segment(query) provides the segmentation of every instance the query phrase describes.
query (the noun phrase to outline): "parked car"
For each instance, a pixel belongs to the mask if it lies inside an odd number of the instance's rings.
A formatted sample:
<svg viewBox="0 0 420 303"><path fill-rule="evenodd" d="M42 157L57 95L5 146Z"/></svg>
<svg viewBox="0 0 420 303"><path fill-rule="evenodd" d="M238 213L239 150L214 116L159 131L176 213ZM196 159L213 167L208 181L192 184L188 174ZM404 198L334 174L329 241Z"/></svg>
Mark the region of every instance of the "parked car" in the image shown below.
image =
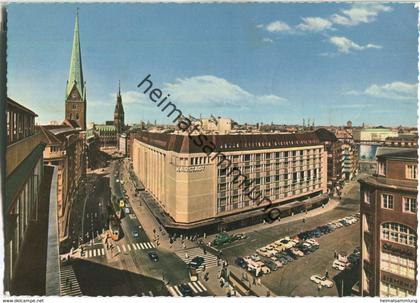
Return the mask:
<svg viewBox="0 0 420 303"><path fill-rule="evenodd" d="M150 251L152 252L148 252L148 255L151 261L156 262L158 262L159 259L157 253L154 251Z"/></svg>
<svg viewBox="0 0 420 303"><path fill-rule="evenodd" d="M300 257L304 256L304 253L297 248L295 247L294 247L289 250L296 256Z"/></svg>
<svg viewBox="0 0 420 303"><path fill-rule="evenodd" d="M319 242L314 239L310 239L306 240L306 242L312 245L318 245L319 247Z"/></svg>
<svg viewBox="0 0 420 303"><path fill-rule="evenodd" d="M237 257L235 260L235 264L242 268L246 268L247 267L247 263L244 258L240 257Z"/></svg>
<svg viewBox="0 0 420 303"><path fill-rule="evenodd" d="M261 272L264 274L269 274L271 271L268 267L264 265L265 266L261 266Z"/></svg>
<svg viewBox="0 0 420 303"><path fill-rule="evenodd" d="M272 256L274 257L269 258L276 264L276 266L279 268L283 267L284 263L276 258L277 257ZM287 261L286 262L287 264Z"/></svg>
<svg viewBox="0 0 420 303"><path fill-rule="evenodd" d="M319 245L314 244L310 244L310 246L308 248L310 252L313 252L317 250L318 248L319 250Z"/></svg>
<svg viewBox="0 0 420 303"><path fill-rule="evenodd" d="M325 277L321 277L320 275L314 275L310 277L310 280L317 284L319 284L323 287L332 288L334 284L333 282Z"/></svg>
<svg viewBox="0 0 420 303"><path fill-rule="evenodd" d="M204 263L204 258L200 256L197 256L193 258L189 263L189 267L197 269Z"/></svg>
<svg viewBox="0 0 420 303"><path fill-rule="evenodd" d="M334 260L332 267L338 270L342 271L346 269L349 265L349 263L346 263L338 260Z"/></svg>
<svg viewBox="0 0 420 303"><path fill-rule="evenodd" d="M193 296L193 292L191 288L188 284L184 283L183 283L178 286L180 287L178 287L181 293L184 297L189 296Z"/></svg>
<svg viewBox="0 0 420 303"><path fill-rule="evenodd" d="M261 259L259 255L257 254L252 254L250 258L254 261L261 261Z"/></svg>
<svg viewBox="0 0 420 303"><path fill-rule="evenodd" d="M133 237L137 238L138 236L139 238L139 231L137 230L133 230L132 233Z"/></svg>
<svg viewBox="0 0 420 303"><path fill-rule="evenodd" d="M289 262L293 262L294 260L293 256L292 258L286 251L282 253L282 257L284 258Z"/></svg>
<svg viewBox="0 0 420 303"><path fill-rule="evenodd" d="M286 250L285 253L293 259L294 259L294 260L298 258L298 256L294 254L291 250Z"/></svg>
<svg viewBox="0 0 420 303"><path fill-rule="evenodd" d="M297 245L296 248L297 248L301 251L306 255L312 252L310 251L308 246L303 244L304 243L301 243Z"/></svg>
<svg viewBox="0 0 420 303"><path fill-rule="evenodd" d="M264 262L267 267L272 271L276 271L278 268L276 264L271 260L268 260Z"/></svg>

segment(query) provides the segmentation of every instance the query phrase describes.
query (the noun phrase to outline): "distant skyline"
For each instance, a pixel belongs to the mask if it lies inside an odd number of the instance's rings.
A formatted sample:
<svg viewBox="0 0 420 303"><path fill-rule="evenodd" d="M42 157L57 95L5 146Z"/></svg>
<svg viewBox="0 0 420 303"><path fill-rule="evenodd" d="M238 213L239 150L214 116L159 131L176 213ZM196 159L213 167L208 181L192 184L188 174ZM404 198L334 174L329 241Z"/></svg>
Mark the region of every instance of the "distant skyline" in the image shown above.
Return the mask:
<svg viewBox="0 0 420 303"><path fill-rule="evenodd" d="M417 126L417 83L418 75L417 32L418 12L413 4L348 4L344 3L302 4L267 3L261 4L13 4L8 5L8 96L39 114L37 121L42 124L64 120L64 96L70 61L76 7L79 7L79 21L83 71L87 89L87 122L104 123L107 119L112 121L119 79L127 123L137 123L141 120L168 124L172 122L137 87L138 83L150 73L154 86L171 95L171 99L186 115L201 116L225 116L241 123L301 124L303 119L315 119L315 125L344 125L349 119L355 125L367 124L389 126Z"/></svg>

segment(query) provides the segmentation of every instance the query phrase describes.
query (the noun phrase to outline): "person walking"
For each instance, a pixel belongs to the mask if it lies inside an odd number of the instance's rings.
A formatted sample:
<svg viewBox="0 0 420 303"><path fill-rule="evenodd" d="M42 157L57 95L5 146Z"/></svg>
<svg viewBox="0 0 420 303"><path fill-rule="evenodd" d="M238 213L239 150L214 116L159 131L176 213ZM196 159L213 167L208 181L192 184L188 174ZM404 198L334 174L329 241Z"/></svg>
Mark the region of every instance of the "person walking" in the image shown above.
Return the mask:
<svg viewBox="0 0 420 303"><path fill-rule="evenodd" d="M329 278L329 274L328 270L326 270L325 275L326 278Z"/></svg>

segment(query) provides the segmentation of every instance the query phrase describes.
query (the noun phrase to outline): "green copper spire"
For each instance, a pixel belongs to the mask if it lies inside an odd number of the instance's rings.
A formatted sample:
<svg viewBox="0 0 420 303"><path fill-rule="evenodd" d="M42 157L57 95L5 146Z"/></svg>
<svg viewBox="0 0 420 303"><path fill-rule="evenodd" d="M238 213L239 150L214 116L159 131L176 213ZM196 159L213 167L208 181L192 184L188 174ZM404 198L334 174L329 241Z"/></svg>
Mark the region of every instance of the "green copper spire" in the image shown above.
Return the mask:
<svg viewBox="0 0 420 303"><path fill-rule="evenodd" d="M70 66L69 75L67 83L66 92L66 99L69 95L75 84L82 100L85 100L85 89L83 79L82 65L81 54L79 33L78 16L78 10L77 8L75 23L73 43L72 48L72 52Z"/></svg>

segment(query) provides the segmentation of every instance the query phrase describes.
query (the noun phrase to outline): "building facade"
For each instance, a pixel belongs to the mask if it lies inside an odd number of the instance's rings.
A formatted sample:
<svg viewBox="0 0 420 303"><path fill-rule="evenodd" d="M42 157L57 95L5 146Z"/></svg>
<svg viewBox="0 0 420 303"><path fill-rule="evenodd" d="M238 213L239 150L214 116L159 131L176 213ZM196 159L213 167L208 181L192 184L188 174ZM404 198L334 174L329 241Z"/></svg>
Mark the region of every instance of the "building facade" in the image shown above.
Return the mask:
<svg viewBox="0 0 420 303"><path fill-rule="evenodd" d="M341 181L342 165L343 155L342 157L341 143L337 138L334 133L324 128L322 128L315 131L316 134L324 145L324 148L327 153L328 161L327 169L328 173L328 188L331 193L333 193L337 191Z"/></svg>
<svg viewBox="0 0 420 303"><path fill-rule="evenodd" d="M78 15L77 13L75 23L74 34L70 64L68 81L67 82L65 96L65 119L75 121L82 130L86 130L86 84L83 77L82 63L80 43L79 32Z"/></svg>
<svg viewBox="0 0 420 303"><path fill-rule="evenodd" d="M3 205L4 239L4 291L10 291L13 287L13 280L17 265L22 252L23 242L31 240L27 238L27 231L30 222L38 220L38 212L37 214L40 190L43 178L43 153L45 145L42 140L42 136L35 130L35 118L37 115L32 111L7 97L6 104L7 132L6 167L6 193Z"/></svg>
<svg viewBox="0 0 420 303"><path fill-rule="evenodd" d="M327 192L327 155L322 144L315 133L299 134L210 135L215 147L214 152L205 152L193 142L200 139L200 135L191 137L183 135L145 132L133 134L131 150L134 172L157 202L160 208L171 217L174 222L188 225L192 223L201 222L242 214L246 217L248 211L263 207L257 203L259 197L268 197L274 205L283 206L290 203L301 201L300 206L306 207L304 200L309 208L315 200L310 199L321 196ZM243 179L239 179L234 171L240 172ZM243 186L246 177L249 186ZM250 187L253 187L252 193L248 195Z"/></svg>
<svg viewBox="0 0 420 303"><path fill-rule="evenodd" d="M360 291L362 296L379 296L383 297L394 296L403 297L415 295L417 284L417 214L418 174L417 167L418 157L416 149L394 150L389 149L385 152L378 151L378 170L376 174L360 180L361 244L361 264Z"/></svg>
<svg viewBox="0 0 420 303"><path fill-rule="evenodd" d="M95 124L95 128L99 136L100 148L103 149L110 149L117 148L118 144L118 133L117 129L115 125L111 125Z"/></svg>
<svg viewBox="0 0 420 303"><path fill-rule="evenodd" d="M70 212L74 199L75 199L86 174L86 165L85 132L63 125L47 125L38 127L43 136L43 140L47 143L44 153L44 163L48 165L57 167L57 211L60 242L64 241L68 236L68 224Z"/></svg>

